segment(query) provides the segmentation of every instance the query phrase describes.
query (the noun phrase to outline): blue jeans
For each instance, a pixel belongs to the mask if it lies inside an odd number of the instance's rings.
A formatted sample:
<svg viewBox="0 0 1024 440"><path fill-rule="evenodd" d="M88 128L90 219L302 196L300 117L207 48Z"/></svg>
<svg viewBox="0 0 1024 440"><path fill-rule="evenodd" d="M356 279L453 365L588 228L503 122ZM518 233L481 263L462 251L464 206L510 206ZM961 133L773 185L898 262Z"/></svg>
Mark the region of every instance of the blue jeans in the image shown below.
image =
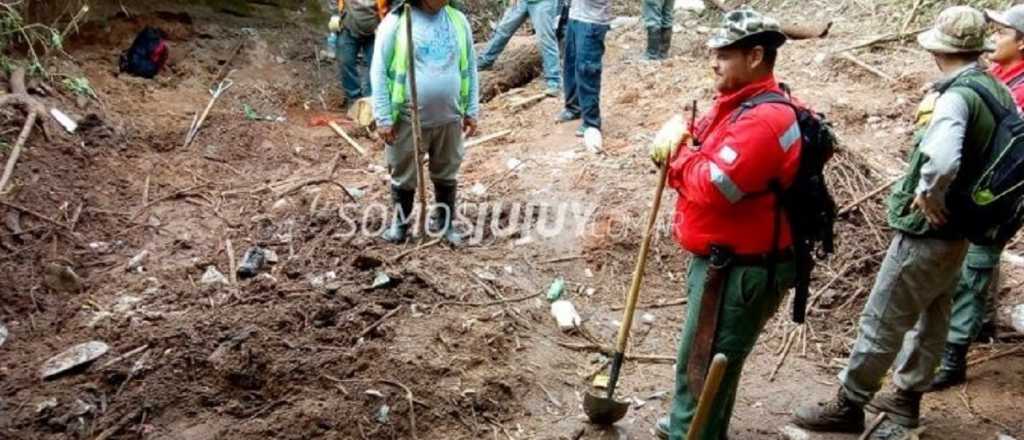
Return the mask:
<svg viewBox="0 0 1024 440"><path fill-rule="evenodd" d="M581 115L584 127L601 128L600 107L599 109L603 55L605 51L605 38L610 26L594 24L570 19L566 34L564 65L564 83L565 109L572 113Z"/></svg>
<svg viewBox="0 0 1024 440"><path fill-rule="evenodd" d="M357 99L370 95L370 85L368 67L371 63L374 47L374 37L357 37L353 35L346 29L342 29L338 34L336 50L339 64L339 71L338 76L345 94L347 104L349 105ZM363 56L361 65L359 58L359 53Z"/></svg>
<svg viewBox="0 0 1024 440"><path fill-rule="evenodd" d="M559 63L559 49L555 29L558 13L556 0L516 0L515 4L505 12L485 50L479 59L478 65L486 67L492 65L503 50L512 36L524 22L528 15L535 32L539 51L542 57L545 79L549 87L559 88L561 84L561 67Z"/></svg>
<svg viewBox="0 0 1024 440"><path fill-rule="evenodd" d="M675 0L643 0L642 14L644 24L646 28L671 28L673 25L673 16Z"/></svg>

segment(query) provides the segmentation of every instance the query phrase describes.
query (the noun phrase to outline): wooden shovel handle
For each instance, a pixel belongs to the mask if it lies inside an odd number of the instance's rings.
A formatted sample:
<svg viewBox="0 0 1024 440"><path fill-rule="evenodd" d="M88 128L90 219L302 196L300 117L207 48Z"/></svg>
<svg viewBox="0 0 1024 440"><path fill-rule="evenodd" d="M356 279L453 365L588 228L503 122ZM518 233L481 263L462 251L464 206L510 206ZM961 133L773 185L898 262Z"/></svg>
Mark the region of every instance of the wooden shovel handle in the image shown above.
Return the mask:
<svg viewBox="0 0 1024 440"><path fill-rule="evenodd" d="M625 353L629 335L638 301L639 293L643 278L648 254L654 231L661 203L662 196L666 182L668 165L666 160L660 167L657 187L655 193L654 203L648 215L647 227L643 239L633 274L631 286L627 296L623 319L619 329L616 346L616 353Z"/></svg>
<svg viewBox="0 0 1024 440"><path fill-rule="evenodd" d="M713 359L706 378L703 388L699 397L697 409L689 427L686 440L696 440L700 438L700 434L709 419L713 404L722 380L724 376L728 361L727 357L723 354L719 353Z"/></svg>

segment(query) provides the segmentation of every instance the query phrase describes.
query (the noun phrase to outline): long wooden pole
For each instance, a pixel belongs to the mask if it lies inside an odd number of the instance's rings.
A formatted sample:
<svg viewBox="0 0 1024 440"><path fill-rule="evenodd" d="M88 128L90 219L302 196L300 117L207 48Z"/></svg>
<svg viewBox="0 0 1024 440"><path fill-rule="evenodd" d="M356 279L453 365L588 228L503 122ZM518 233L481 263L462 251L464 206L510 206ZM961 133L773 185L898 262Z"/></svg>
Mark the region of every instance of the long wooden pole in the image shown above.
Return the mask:
<svg viewBox="0 0 1024 440"><path fill-rule="evenodd" d="M415 69L415 50L413 34L413 20L411 7L407 2L403 9L406 17L406 32L408 52L408 73L411 107L413 139L419 198L420 212L416 225L416 235L422 239L425 235L425 222L427 207L426 186L422 163L421 138L420 112L418 104L418 99Z"/></svg>

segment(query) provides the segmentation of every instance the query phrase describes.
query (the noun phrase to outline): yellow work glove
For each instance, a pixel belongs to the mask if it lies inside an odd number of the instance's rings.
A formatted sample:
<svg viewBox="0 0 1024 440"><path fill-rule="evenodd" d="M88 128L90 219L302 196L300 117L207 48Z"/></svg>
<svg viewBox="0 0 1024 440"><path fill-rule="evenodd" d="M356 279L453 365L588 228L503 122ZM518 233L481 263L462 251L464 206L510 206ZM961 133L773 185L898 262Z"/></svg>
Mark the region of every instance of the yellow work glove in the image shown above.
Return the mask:
<svg viewBox="0 0 1024 440"><path fill-rule="evenodd" d="M682 115L677 114L668 120L657 133L649 148L652 161L656 164L660 165L671 159L682 143L689 140L690 136Z"/></svg>
<svg viewBox="0 0 1024 440"><path fill-rule="evenodd" d="M332 32L336 32L340 31L341 27L341 17L337 15L333 15L329 22L329 30Z"/></svg>

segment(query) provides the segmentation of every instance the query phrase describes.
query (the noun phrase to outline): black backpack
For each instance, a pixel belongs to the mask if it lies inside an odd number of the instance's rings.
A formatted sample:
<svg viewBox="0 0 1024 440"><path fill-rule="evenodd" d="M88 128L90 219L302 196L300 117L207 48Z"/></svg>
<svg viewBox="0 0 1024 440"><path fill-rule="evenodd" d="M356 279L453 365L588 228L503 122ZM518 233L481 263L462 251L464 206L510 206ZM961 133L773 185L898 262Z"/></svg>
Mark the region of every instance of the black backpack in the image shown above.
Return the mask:
<svg viewBox="0 0 1024 440"><path fill-rule="evenodd" d="M1024 149L1024 122L1015 110L1006 108L989 90L975 82L967 82L965 86L979 96L994 117L996 127L989 144L980 151L964 151L963 164L947 196L947 203L954 225L973 243L981 245L994 245L1007 243L1014 236L1024 223Z"/></svg>
<svg viewBox="0 0 1024 440"><path fill-rule="evenodd" d="M733 118L734 122L743 112L762 104L771 103L785 104L794 110L800 131L802 143L799 166L794 180L788 188L782 188L779 182L775 181L770 184L770 191L776 195L778 201L774 218L773 247L768 273L768 286L775 284L775 263L778 259L782 212L785 211L790 224L796 268L796 277L793 316L793 322L804 323L809 294L810 276L816 264L814 259L823 259L834 252L834 225L837 214L837 207L828 187L824 174L825 166L834 155L836 140L831 125L824 115L794 104L790 98L774 92L769 92L754 97L743 103ZM783 84L783 89L789 95L789 89Z"/></svg>
<svg viewBox="0 0 1024 440"><path fill-rule="evenodd" d="M138 33L130 48L121 55L119 65L121 72L149 79L155 77L167 61L169 54L162 30L148 26Z"/></svg>

